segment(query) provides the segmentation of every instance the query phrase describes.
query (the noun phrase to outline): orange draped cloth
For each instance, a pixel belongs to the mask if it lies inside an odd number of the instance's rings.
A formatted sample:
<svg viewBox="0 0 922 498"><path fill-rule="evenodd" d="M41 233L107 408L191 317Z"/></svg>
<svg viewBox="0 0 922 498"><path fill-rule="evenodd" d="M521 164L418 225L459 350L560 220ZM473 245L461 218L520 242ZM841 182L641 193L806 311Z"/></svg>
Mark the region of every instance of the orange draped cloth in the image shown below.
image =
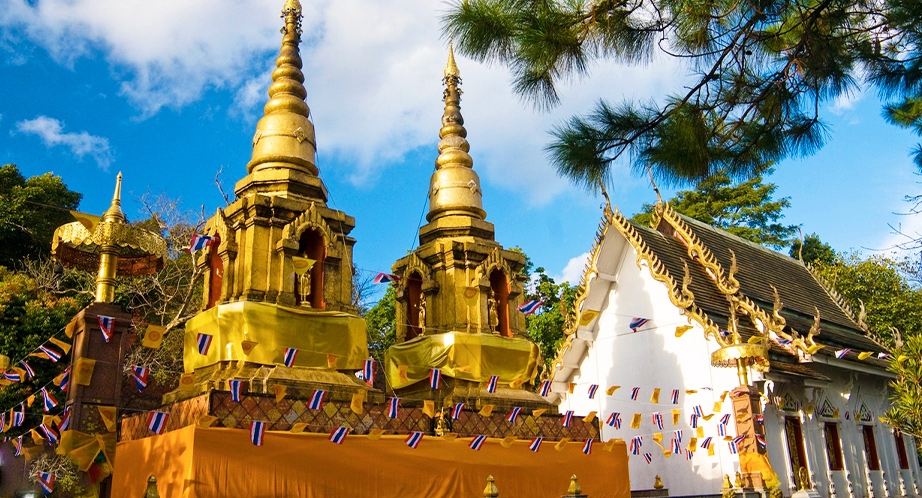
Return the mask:
<svg viewBox="0 0 922 498"><path fill-rule="evenodd" d="M517 441L508 449L500 445L501 439L488 439L479 452L469 448L470 437L450 441L426 435L416 450L405 445L406 436L384 436L375 441L363 436L350 436L340 445L330 442L327 435L266 432L262 447L253 446L246 430L189 426L160 436L119 443L116 450L117 467L113 475L112 496L143 496L149 475L156 476L161 498L184 498L297 496L303 498L362 496L404 498L408 496L475 498L482 495L488 476L493 475L501 496L516 497L558 496L566 494L571 475L576 474L584 493L593 498L630 498L627 451L624 442L617 442L609 453L601 442L594 444L590 456L581 452L582 442L571 442L561 451L555 450L555 442L546 442L537 453L528 450L529 441Z"/></svg>

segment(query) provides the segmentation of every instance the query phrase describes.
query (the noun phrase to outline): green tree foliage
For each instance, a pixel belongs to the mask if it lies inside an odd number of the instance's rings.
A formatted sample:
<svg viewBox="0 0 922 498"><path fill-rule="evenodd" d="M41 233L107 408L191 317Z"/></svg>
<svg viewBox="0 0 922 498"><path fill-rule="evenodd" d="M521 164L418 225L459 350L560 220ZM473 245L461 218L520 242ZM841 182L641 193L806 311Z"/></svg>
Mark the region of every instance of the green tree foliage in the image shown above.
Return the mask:
<svg viewBox="0 0 922 498"><path fill-rule="evenodd" d="M915 335L907 338L904 344L894 349L894 358L887 369L897 375L897 379L890 383L893 390L891 395L892 405L884 417L892 426L905 433L913 435L922 449L922 402L922 335Z"/></svg>
<svg viewBox="0 0 922 498"><path fill-rule="evenodd" d="M512 71L514 91L543 108L558 104L557 84L587 74L592 63L603 60L629 64L646 63L657 57L674 57L687 65L689 77L676 82L675 92L657 101L612 103L601 100L592 111L552 130L555 138L548 148L559 172L581 186L593 188L610 178L610 168L620 157L630 161L635 169L645 171L649 164L655 177L677 183L702 178L719 171L744 176L767 162L814 152L823 144L827 132L819 114L825 103L865 88L876 88L893 103L886 109L892 121L922 131L922 11L915 0L760 0L753 2L725 0L457 0L443 19L446 33L452 35L458 51L477 60L502 63Z"/></svg>
<svg viewBox="0 0 922 498"><path fill-rule="evenodd" d="M792 244L789 253L791 257L801 260L807 264L818 264L829 265L834 263L837 257L837 253L830 245L823 242L817 234L813 233L804 237L803 244L800 239L795 239Z"/></svg>
<svg viewBox="0 0 922 498"><path fill-rule="evenodd" d="M364 316L366 321L369 352L379 365L383 365L384 355L389 347L395 343L396 339L396 288L389 284L383 297L373 306L367 312Z"/></svg>
<svg viewBox="0 0 922 498"><path fill-rule="evenodd" d="M763 183L763 175L771 174L773 169L763 166L757 169L751 178L736 183L726 172L719 172L707 178L697 181L693 189L678 192L669 202L677 212L724 230L752 242L776 248L785 247L791 243L791 238L796 231L796 227L780 224L783 209L790 207L790 201L787 197L776 200L772 197L777 188L774 183ZM649 224L652 217L653 205L644 205L643 211L632 219L638 223Z"/></svg>
<svg viewBox="0 0 922 498"><path fill-rule="evenodd" d="M59 176L49 173L25 179L14 164L8 164L0 167L0 248L0 265L10 268L18 264L25 258L35 258L49 255L53 232L58 226L74 221L73 217L65 210L76 209L83 195L68 189Z"/></svg>
<svg viewBox="0 0 922 498"><path fill-rule="evenodd" d="M527 292L525 300L539 300L543 303L535 314L526 316L526 330L528 337L538 345L544 362L544 368L550 371L552 361L556 358L557 352L564 338L564 334L577 296L577 287L565 282L558 284L546 274L544 268L538 267L535 272L532 289Z"/></svg>

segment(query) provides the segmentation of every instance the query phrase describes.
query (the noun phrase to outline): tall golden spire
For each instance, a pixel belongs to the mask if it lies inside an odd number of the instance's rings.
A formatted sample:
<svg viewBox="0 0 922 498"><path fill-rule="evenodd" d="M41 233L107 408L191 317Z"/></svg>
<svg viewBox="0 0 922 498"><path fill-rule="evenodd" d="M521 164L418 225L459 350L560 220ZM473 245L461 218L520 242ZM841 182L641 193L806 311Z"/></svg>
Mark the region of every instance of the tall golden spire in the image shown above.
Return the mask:
<svg viewBox="0 0 922 498"><path fill-rule="evenodd" d="M453 48L449 46L448 62L444 71L443 83L446 87L443 94L443 100L445 104L438 148L440 154L436 160L436 170L431 177L429 194L430 210L426 220L431 222L446 216L459 215L484 220L486 216L482 203L482 193L478 175L473 169L473 160L469 154L470 146L466 139L467 133L460 110L461 82L460 73L454 59Z"/></svg>
<svg viewBox="0 0 922 498"><path fill-rule="evenodd" d="M281 48L272 77L273 81L268 90L269 99L264 108L264 115L258 122L253 140L253 151L252 158L247 167L249 173L264 169L297 169L315 176L319 173L315 163L316 144L313 123L309 120L310 110L305 101L306 91L303 85L302 61L299 52L302 12L299 0L287 0L281 13L286 23L281 31L283 35Z"/></svg>
<svg viewBox="0 0 922 498"><path fill-rule="evenodd" d="M120 200L122 179L122 173L119 172L116 179L116 184L112 200L109 208L105 212L102 217L102 220L108 222L115 222L126 223L127 219L121 209L121 204Z"/></svg>

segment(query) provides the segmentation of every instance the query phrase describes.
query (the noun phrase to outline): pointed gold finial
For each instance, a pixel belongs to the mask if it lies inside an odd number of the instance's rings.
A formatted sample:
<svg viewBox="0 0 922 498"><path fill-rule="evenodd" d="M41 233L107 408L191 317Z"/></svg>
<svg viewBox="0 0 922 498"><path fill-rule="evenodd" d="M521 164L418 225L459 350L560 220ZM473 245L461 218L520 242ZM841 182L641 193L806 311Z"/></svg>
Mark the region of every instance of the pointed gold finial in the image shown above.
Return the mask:
<svg viewBox="0 0 922 498"><path fill-rule="evenodd" d="M497 498L499 495L497 487L495 486L495 482L492 475L487 478L487 484L483 492L483 496L486 498Z"/></svg>
<svg viewBox="0 0 922 498"><path fill-rule="evenodd" d="M582 491L581 487L578 482L577 475L573 474L570 479L570 484L567 491L568 495L573 496L581 495Z"/></svg>
<svg viewBox="0 0 922 498"><path fill-rule="evenodd" d="M112 200L110 206L102 217L103 221L110 222L126 222L126 218L121 209L121 204L120 200L121 194L122 172L119 172L116 179L116 184Z"/></svg>
<svg viewBox="0 0 922 498"><path fill-rule="evenodd" d="M455 61L452 44L450 42L449 47L449 52L448 61L445 68L444 73L444 77L447 78L452 76L456 77L460 77L460 73Z"/></svg>

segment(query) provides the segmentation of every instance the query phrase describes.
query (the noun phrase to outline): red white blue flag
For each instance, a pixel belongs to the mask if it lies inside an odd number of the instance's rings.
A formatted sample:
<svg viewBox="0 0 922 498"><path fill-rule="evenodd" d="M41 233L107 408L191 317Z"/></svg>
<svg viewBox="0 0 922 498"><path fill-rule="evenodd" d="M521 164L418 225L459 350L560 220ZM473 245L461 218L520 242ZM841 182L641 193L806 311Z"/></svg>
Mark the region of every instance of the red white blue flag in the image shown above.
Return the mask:
<svg viewBox="0 0 922 498"><path fill-rule="evenodd" d="M622 423L619 412L612 412L608 418L606 423L610 426L616 429L620 429Z"/></svg>
<svg viewBox="0 0 922 498"><path fill-rule="evenodd" d="M844 348L846 349L836 350L835 352L835 356L837 359L841 359L845 357L851 350L850 348Z"/></svg>
<svg viewBox="0 0 922 498"><path fill-rule="evenodd" d="M674 433L674 438L680 442L682 442L683 438L683 430L679 429L681 430L675 430Z"/></svg>
<svg viewBox="0 0 922 498"><path fill-rule="evenodd" d="M530 315L535 313L539 309L543 302L539 300L531 300L524 303L518 307L518 310L526 315Z"/></svg>
<svg viewBox="0 0 922 498"><path fill-rule="evenodd" d="M701 442L700 447L705 449L709 449L712 443L712 437L707 437Z"/></svg>
<svg viewBox="0 0 922 498"><path fill-rule="evenodd" d="M342 443L350 431L348 427L341 426L333 431L330 435L329 440L336 444L342 444Z"/></svg>
<svg viewBox="0 0 922 498"><path fill-rule="evenodd" d="M232 401L236 402L240 402L240 399L242 387L242 381L234 379L229 381L229 385Z"/></svg>
<svg viewBox="0 0 922 498"><path fill-rule="evenodd" d="M394 419L398 417L399 403L401 399L394 397L389 399L388 404L388 418Z"/></svg>
<svg viewBox="0 0 922 498"><path fill-rule="evenodd" d="M760 424L764 424L764 414L756 414L754 418L755 422Z"/></svg>
<svg viewBox="0 0 922 498"><path fill-rule="evenodd" d="M663 430L663 419L662 415L658 412L655 412L651 414L651 419L653 424L657 426L659 430Z"/></svg>
<svg viewBox="0 0 922 498"><path fill-rule="evenodd" d="M193 234L190 242L189 253L194 253L200 250L207 248L210 244L212 240L212 236Z"/></svg>
<svg viewBox="0 0 922 498"><path fill-rule="evenodd" d="M363 376L363 380L370 386L372 386L374 382L374 359L365 359L364 362L362 374Z"/></svg>
<svg viewBox="0 0 922 498"><path fill-rule="evenodd" d="M115 319L114 317L98 315L98 323L100 327L101 332L105 342L108 343L111 339L114 333Z"/></svg>
<svg viewBox="0 0 922 498"><path fill-rule="evenodd" d="M735 438L729 442L729 447L731 454L738 454L738 446L746 437L746 435L740 435Z"/></svg>
<svg viewBox="0 0 922 498"><path fill-rule="evenodd" d="M551 381L549 380L544 380L541 385L540 391L540 395L544 397L546 397L549 395L551 386Z"/></svg>
<svg viewBox="0 0 922 498"><path fill-rule="evenodd" d="M563 427L569 427L574 413L572 410L567 410L569 411L566 411L562 419L562 423Z"/></svg>
<svg viewBox="0 0 922 498"><path fill-rule="evenodd" d="M631 454L636 455L640 455L640 449L642 446L642 436L634 436L631 440L629 447Z"/></svg>
<svg viewBox="0 0 922 498"><path fill-rule="evenodd" d="M640 328L644 325L649 322L649 318L636 317L631 320L629 326L633 332L637 332L639 328Z"/></svg>
<svg viewBox="0 0 922 498"><path fill-rule="evenodd" d="M423 432L418 431L414 431L405 439L405 444L411 448L416 449L423 438Z"/></svg>
<svg viewBox="0 0 922 498"><path fill-rule="evenodd" d="M638 397L640 389L639 387L633 387L631 393L631 400L632 400L636 401Z"/></svg>
<svg viewBox="0 0 922 498"><path fill-rule="evenodd" d="M322 408L323 402L326 392L323 390L314 390L310 398L308 408L312 410L319 410Z"/></svg>
<svg viewBox="0 0 922 498"><path fill-rule="evenodd" d="M26 378L31 379L35 377L35 372L30 365L23 360L18 363L22 366L26 373Z"/></svg>
<svg viewBox="0 0 922 498"><path fill-rule="evenodd" d="M434 368L430 370L429 381L431 389L439 389L441 386L442 373L440 369Z"/></svg>
<svg viewBox="0 0 922 498"><path fill-rule="evenodd" d="M289 347L285 349L283 358L283 362L286 367L293 367L298 351L298 349Z"/></svg>
<svg viewBox="0 0 922 498"><path fill-rule="evenodd" d="M726 424L718 424L717 431L718 429L718 435L722 437L727 436L727 428Z"/></svg>
<svg viewBox="0 0 922 498"><path fill-rule="evenodd" d="M672 404L676 405L678 404L679 394L679 390L677 389L673 389L671 394L671 398Z"/></svg>
<svg viewBox="0 0 922 498"><path fill-rule="evenodd" d="M401 277L395 275L384 273L379 273L373 278L372 283L375 284L383 284L400 281Z"/></svg>
<svg viewBox="0 0 922 498"><path fill-rule="evenodd" d="M542 443L544 438L542 437L535 437L529 445L529 449L534 452L538 452Z"/></svg>
<svg viewBox="0 0 922 498"><path fill-rule="evenodd" d="M469 446L471 449L479 451L488 437L485 435L477 435L471 442Z"/></svg>
<svg viewBox="0 0 922 498"><path fill-rule="evenodd" d="M140 392L148 386L149 374L149 368L135 365L131 367L131 375L134 379L138 390Z"/></svg>
<svg viewBox="0 0 922 498"><path fill-rule="evenodd" d="M487 392L490 393L495 393L497 387L498 381L498 376L496 375L492 375L494 376L491 376L487 384Z"/></svg>
<svg viewBox="0 0 922 498"><path fill-rule="evenodd" d="M57 444L60 437L59 433L51 426L40 424L39 428L45 437L51 445Z"/></svg>
<svg viewBox="0 0 922 498"><path fill-rule="evenodd" d="M213 340L213 336L209 334L198 333L197 338L197 342L198 352L203 355L207 355L208 352Z"/></svg>
<svg viewBox="0 0 922 498"><path fill-rule="evenodd" d="M692 460L693 456L693 452L690 450L686 448L685 451L685 459L688 460Z"/></svg>
<svg viewBox="0 0 922 498"><path fill-rule="evenodd" d="M594 399L595 396L598 389L598 384L591 384L589 387L588 391L589 399Z"/></svg>
<svg viewBox="0 0 922 498"><path fill-rule="evenodd" d="M155 434L160 435L165 431L166 423L169 417L169 413L157 411L151 411L148 416L148 429Z"/></svg>
<svg viewBox="0 0 922 498"><path fill-rule="evenodd" d="M451 418L454 420L458 420L462 412L465 405L465 403L457 403L452 407Z"/></svg>
<svg viewBox="0 0 922 498"><path fill-rule="evenodd" d="M508 422L515 423L522 409L521 407L513 407L511 411L507 415L506 419Z"/></svg>
<svg viewBox="0 0 922 498"><path fill-rule="evenodd" d="M250 437L252 444L258 447L263 445L264 440L264 436L266 429L266 422L253 420L250 426Z"/></svg>
<svg viewBox="0 0 922 498"><path fill-rule="evenodd" d="M587 438L584 443L583 447L582 448L582 452L587 455L590 455L592 450L593 439L591 438Z"/></svg>
<svg viewBox="0 0 922 498"><path fill-rule="evenodd" d="M69 365L63 372L61 376L60 382L58 383L56 387L63 392L67 392L69 385L71 369Z"/></svg>
<svg viewBox="0 0 922 498"><path fill-rule="evenodd" d="M23 443L22 436L19 436L19 437L15 439L14 444L15 449L14 456L21 456L22 444Z"/></svg>
<svg viewBox="0 0 922 498"><path fill-rule="evenodd" d="M702 405L697 405L693 407L693 411L695 415L699 417L703 417L703 410L701 406Z"/></svg>
<svg viewBox="0 0 922 498"><path fill-rule="evenodd" d="M756 434L755 438L757 442L760 447L765 448L766 446L766 442L763 435Z"/></svg>
<svg viewBox="0 0 922 498"><path fill-rule="evenodd" d="M24 412L25 408L23 404L19 404L20 411L13 411L12 425L15 427L19 427L24 423L25 419L25 414Z"/></svg>
<svg viewBox="0 0 922 498"><path fill-rule="evenodd" d="M42 489L44 496L50 495L54 490L54 485L56 477L54 473L43 472L39 472L38 475L39 479L39 483Z"/></svg>
<svg viewBox="0 0 922 498"><path fill-rule="evenodd" d="M695 414L691 414L693 415L690 415L690 427L694 429L698 427L699 415Z"/></svg>
<svg viewBox="0 0 922 498"><path fill-rule="evenodd" d="M71 413L71 407L67 406L64 410L62 414L60 423L58 425L59 430L63 431L69 428Z"/></svg>
<svg viewBox="0 0 922 498"><path fill-rule="evenodd" d="M11 382L21 382L22 380L21 376L18 372L14 371L8 371L3 374L4 379Z"/></svg>
<svg viewBox="0 0 922 498"><path fill-rule="evenodd" d="M44 398L43 403L43 408L44 412L48 412L58 405L59 402L47 388L42 388L41 392Z"/></svg>
<svg viewBox="0 0 922 498"><path fill-rule="evenodd" d="M680 440L673 438L671 441L672 452L677 455L678 455L682 453L681 442Z"/></svg>
<svg viewBox="0 0 922 498"><path fill-rule="evenodd" d="M722 415L722 416L720 420L720 424L725 425L726 425L729 423L730 419L730 413Z"/></svg>
<svg viewBox="0 0 922 498"><path fill-rule="evenodd" d="M54 349L44 345L40 345L38 349L42 353L50 360L54 363L58 362L62 358L62 354Z"/></svg>
<svg viewBox="0 0 922 498"><path fill-rule="evenodd" d="M643 456L648 465L652 463L652 454L648 452L643 454Z"/></svg>

